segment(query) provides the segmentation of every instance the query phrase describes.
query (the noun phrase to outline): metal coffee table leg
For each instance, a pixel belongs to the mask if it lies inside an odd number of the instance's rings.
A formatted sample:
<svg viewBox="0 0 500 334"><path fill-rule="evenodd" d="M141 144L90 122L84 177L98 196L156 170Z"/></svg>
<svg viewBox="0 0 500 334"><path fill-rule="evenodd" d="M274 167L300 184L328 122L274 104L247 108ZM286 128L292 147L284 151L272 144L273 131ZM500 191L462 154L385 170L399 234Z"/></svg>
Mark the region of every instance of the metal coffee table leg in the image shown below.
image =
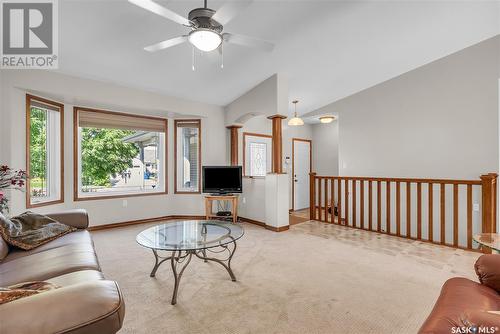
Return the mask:
<svg viewBox="0 0 500 334"><path fill-rule="evenodd" d="M206 261L212 261L220 264L226 269L230 276L232 281L236 281L236 278L231 268L231 261L236 249L236 240L234 240L230 243L225 245L221 245L215 250L210 248L204 249L200 251L194 252L195 256ZM206 251L213 253L220 253L227 252L228 256L224 259L220 259L213 257L206 257Z"/></svg>
<svg viewBox="0 0 500 334"><path fill-rule="evenodd" d="M173 273L174 279L174 289L171 304L175 305L177 301L178 285L179 287L180 280L184 271L190 262L192 257L193 251L186 251L186 255L182 255L182 251L173 251L171 258L171 265Z"/></svg>
<svg viewBox="0 0 500 334"><path fill-rule="evenodd" d="M155 249L151 250L153 251L155 258L155 264L153 269L151 273L150 272L150 277L155 277L156 272L160 265L167 260L168 260L172 257L160 257Z"/></svg>

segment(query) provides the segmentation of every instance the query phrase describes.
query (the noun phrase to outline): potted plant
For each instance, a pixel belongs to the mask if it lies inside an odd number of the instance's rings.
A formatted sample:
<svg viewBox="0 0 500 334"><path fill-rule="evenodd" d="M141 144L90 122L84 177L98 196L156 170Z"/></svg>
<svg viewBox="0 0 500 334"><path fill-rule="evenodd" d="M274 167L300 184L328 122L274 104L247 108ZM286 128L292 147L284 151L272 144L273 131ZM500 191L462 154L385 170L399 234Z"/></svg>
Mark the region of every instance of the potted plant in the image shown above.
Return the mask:
<svg viewBox="0 0 500 334"><path fill-rule="evenodd" d="M26 171L22 170L14 170L6 165L1 165L0 168L0 213L5 214L9 211L8 199L5 190L12 189L22 191L24 190L24 186L26 182L27 176Z"/></svg>

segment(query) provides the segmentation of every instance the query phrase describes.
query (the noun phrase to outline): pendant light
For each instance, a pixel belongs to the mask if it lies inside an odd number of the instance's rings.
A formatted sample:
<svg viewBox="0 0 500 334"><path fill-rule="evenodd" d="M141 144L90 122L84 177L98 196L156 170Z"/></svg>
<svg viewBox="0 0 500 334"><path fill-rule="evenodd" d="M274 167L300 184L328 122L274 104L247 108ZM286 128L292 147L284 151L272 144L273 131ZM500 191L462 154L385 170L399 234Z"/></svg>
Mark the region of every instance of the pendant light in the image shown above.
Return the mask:
<svg viewBox="0 0 500 334"><path fill-rule="evenodd" d="M295 107L294 117L289 120L288 123L289 126L300 126L304 125L304 124L303 120L299 117L297 115L297 104L299 101L297 100L292 101Z"/></svg>

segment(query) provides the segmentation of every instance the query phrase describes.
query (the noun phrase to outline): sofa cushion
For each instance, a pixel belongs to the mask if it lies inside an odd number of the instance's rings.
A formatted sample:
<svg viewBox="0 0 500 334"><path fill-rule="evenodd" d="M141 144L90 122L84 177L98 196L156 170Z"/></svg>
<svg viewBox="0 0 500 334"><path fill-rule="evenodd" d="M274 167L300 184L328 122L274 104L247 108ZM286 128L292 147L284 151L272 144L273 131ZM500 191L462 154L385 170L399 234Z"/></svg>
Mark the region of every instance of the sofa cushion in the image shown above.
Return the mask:
<svg viewBox="0 0 500 334"><path fill-rule="evenodd" d="M68 286L85 282L89 282L99 280L103 280L104 278L103 274L99 271L93 270L82 270L58 276L51 278L46 281L62 287Z"/></svg>
<svg viewBox="0 0 500 334"><path fill-rule="evenodd" d="M60 223L46 216L27 211L27 212L9 219L2 216L0 218L0 233L4 240L11 245L25 250L29 250L51 241L62 235L69 233L77 229Z"/></svg>
<svg viewBox="0 0 500 334"><path fill-rule="evenodd" d="M479 257L475 264L475 270L479 280L482 284L487 286L491 288L500 293L500 254L487 254Z"/></svg>
<svg viewBox="0 0 500 334"><path fill-rule="evenodd" d="M96 256L92 245L84 244L79 244L73 245L71 244L51 249L28 256L21 257L7 262L0 265L0 277L2 277L2 285L8 285L28 281L45 280L65 274L81 270L100 270Z"/></svg>
<svg viewBox="0 0 500 334"><path fill-rule="evenodd" d="M77 230L77 231L67 234L38 247L28 251L23 250L19 249L12 249L8 255L3 261L6 262L22 257L27 256L45 251L51 249L73 244L80 244L93 245L93 241L89 232L85 230Z"/></svg>
<svg viewBox="0 0 500 334"><path fill-rule="evenodd" d="M455 277L448 280L443 286L439 297L431 313L419 331L420 334L427 333L452 333L452 327L460 327L475 324L479 321L485 321L491 318L497 317L497 315L486 313L490 311L500 310L500 296L496 291L478 283L464 278Z"/></svg>
<svg viewBox="0 0 500 334"><path fill-rule="evenodd" d="M1 236L0 237L0 262L4 260L7 256L9 253L9 246Z"/></svg>

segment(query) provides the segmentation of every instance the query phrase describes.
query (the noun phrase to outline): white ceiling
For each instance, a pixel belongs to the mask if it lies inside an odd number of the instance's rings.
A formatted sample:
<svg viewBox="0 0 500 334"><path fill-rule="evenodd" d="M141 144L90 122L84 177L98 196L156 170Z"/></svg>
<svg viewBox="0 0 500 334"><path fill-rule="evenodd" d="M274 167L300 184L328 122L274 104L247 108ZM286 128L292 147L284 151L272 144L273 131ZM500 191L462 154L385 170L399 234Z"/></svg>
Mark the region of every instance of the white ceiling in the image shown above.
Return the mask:
<svg viewBox="0 0 500 334"><path fill-rule="evenodd" d="M191 71L191 46L185 44L152 54L142 50L145 46L186 33L186 28L146 11L123 0L82 1L62 0L60 4L60 72L141 88L191 100L224 106L274 73L283 73L289 78L290 100L299 99L299 113L308 112L493 36L500 32L500 1L386 1L256 1L225 26L225 31L256 37L276 43L276 48L271 54L233 45L224 46L224 70L219 67L219 57L216 52L198 57L196 71ZM202 1L157 1L185 17L191 8L202 7ZM208 1L209 7L217 10L225 1Z"/></svg>

